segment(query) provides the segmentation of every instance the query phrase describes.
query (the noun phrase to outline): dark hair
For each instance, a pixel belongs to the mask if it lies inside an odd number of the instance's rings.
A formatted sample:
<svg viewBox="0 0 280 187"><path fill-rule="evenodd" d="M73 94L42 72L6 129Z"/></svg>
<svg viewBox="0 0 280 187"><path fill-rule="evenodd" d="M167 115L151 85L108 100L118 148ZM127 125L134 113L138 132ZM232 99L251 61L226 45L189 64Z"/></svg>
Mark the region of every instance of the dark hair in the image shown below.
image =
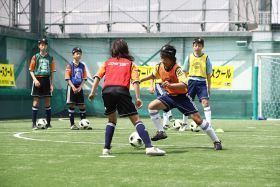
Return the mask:
<svg viewBox="0 0 280 187"><path fill-rule="evenodd" d="M203 47L204 45L204 39L200 37L197 37L199 38L196 38L193 40L193 44L198 43L198 44L202 44Z"/></svg>
<svg viewBox="0 0 280 187"><path fill-rule="evenodd" d="M72 54L76 53L74 52L78 52L82 53L82 49L78 47L74 47L72 50Z"/></svg>
<svg viewBox="0 0 280 187"><path fill-rule="evenodd" d="M121 58L125 58L131 61L134 61L134 57L130 55L129 51L128 46L125 40L121 39L118 39L114 41L112 45L111 51L112 57Z"/></svg>
<svg viewBox="0 0 280 187"><path fill-rule="evenodd" d="M160 56L164 58L166 57L170 59L175 62L176 62L176 56L175 58L176 52L176 50L174 46L167 44L163 46L160 51Z"/></svg>
<svg viewBox="0 0 280 187"><path fill-rule="evenodd" d="M46 43L44 44L48 45L48 40L45 38L41 38L43 39L38 40L38 45L42 43Z"/></svg>

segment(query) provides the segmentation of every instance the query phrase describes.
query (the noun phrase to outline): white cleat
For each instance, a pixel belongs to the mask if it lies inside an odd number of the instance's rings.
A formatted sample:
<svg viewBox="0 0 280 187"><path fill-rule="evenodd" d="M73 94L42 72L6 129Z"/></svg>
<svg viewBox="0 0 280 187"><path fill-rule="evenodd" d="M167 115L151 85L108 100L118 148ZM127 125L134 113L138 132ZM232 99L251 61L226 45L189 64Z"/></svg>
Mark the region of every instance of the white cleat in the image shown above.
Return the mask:
<svg viewBox="0 0 280 187"><path fill-rule="evenodd" d="M111 150L109 149L104 148L102 152L102 156L103 154L105 156L106 154L106 156L111 155Z"/></svg>
<svg viewBox="0 0 280 187"><path fill-rule="evenodd" d="M151 148L146 148L146 154L152 156L163 156L167 153L166 152L158 148L154 147L149 147Z"/></svg>
<svg viewBox="0 0 280 187"><path fill-rule="evenodd" d="M186 124L182 124L182 125L179 129L180 132L186 131L188 127L188 125Z"/></svg>

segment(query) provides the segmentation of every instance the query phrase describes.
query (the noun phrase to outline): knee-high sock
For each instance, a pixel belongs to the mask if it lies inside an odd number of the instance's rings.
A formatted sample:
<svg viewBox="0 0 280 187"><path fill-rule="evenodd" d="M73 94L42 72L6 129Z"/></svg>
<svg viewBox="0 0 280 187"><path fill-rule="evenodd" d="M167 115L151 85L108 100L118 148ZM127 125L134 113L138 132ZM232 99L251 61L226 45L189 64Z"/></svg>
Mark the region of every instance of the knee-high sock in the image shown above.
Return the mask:
<svg viewBox="0 0 280 187"><path fill-rule="evenodd" d="M183 114L183 119L182 119L184 124L188 124L187 123L188 116L184 115Z"/></svg>
<svg viewBox="0 0 280 187"><path fill-rule="evenodd" d="M142 121L138 121L135 126L136 130L138 133L140 137L143 141L145 145L146 149L148 147L152 147L150 138L148 133L145 128L145 126Z"/></svg>
<svg viewBox="0 0 280 187"><path fill-rule="evenodd" d="M33 106L32 109L32 124L35 125L36 124L38 109L38 107Z"/></svg>
<svg viewBox="0 0 280 187"><path fill-rule="evenodd" d="M158 110L149 110L150 117L152 120L154 124L158 131L164 131L162 124L160 115Z"/></svg>
<svg viewBox="0 0 280 187"><path fill-rule="evenodd" d="M213 142L218 141L220 141L215 132L213 129L206 120L203 120L202 124L200 126L205 133L210 137Z"/></svg>
<svg viewBox="0 0 280 187"><path fill-rule="evenodd" d="M71 126L74 125L74 116L75 112L74 108L69 107L68 111L69 115L70 122Z"/></svg>
<svg viewBox="0 0 280 187"><path fill-rule="evenodd" d="M80 117L81 121L82 119L86 119L86 109L80 109Z"/></svg>
<svg viewBox="0 0 280 187"><path fill-rule="evenodd" d="M207 122L211 125L211 110L210 106L206 107L205 106L204 111L205 117Z"/></svg>
<svg viewBox="0 0 280 187"><path fill-rule="evenodd" d="M51 107L50 106L45 108L45 113L47 124L50 125L51 119Z"/></svg>
<svg viewBox="0 0 280 187"><path fill-rule="evenodd" d="M105 143L104 148L109 149L111 149L111 144L115 129L116 124L109 122L108 121L105 131Z"/></svg>
<svg viewBox="0 0 280 187"><path fill-rule="evenodd" d="M169 116L168 116L167 112L163 112L163 117L162 124L163 126L167 125L169 120Z"/></svg>

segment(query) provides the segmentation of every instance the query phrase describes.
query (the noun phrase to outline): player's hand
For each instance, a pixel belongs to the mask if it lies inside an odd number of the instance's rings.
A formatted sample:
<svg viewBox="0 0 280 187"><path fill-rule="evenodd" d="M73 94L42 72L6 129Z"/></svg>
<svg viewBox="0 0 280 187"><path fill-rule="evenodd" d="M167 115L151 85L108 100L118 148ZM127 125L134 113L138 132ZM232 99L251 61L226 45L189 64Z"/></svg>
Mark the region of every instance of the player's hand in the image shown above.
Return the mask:
<svg viewBox="0 0 280 187"><path fill-rule="evenodd" d="M136 108L141 108L143 105L141 99L136 99L136 100L135 104Z"/></svg>
<svg viewBox="0 0 280 187"><path fill-rule="evenodd" d="M80 87L77 88L77 93L81 91L82 88Z"/></svg>
<svg viewBox="0 0 280 187"><path fill-rule="evenodd" d="M37 80L35 80L34 83L36 87L40 87L40 82Z"/></svg>
<svg viewBox="0 0 280 187"><path fill-rule="evenodd" d="M53 92L54 88L52 83L50 86L50 92Z"/></svg>
<svg viewBox="0 0 280 187"><path fill-rule="evenodd" d="M149 87L148 90L150 94L154 94L155 90L154 91L154 87Z"/></svg>
<svg viewBox="0 0 280 187"><path fill-rule="evenodd" d="M94 100L95 96L95 93L90 93L88 97L88 98L90 101Z"/></svg>
<svg viewBox="0 0 280 187"><path fill-rule="evenodd" d="M167 81L164 81L162 84L163 87L170 87L171 84Z"/></svg>
<svg viewBox="0 0 280 187"><path fill-rule="evenodd" d="M78 89L74 86L73 85L72 89L74 93L74 94L78 93Z"/></svg>

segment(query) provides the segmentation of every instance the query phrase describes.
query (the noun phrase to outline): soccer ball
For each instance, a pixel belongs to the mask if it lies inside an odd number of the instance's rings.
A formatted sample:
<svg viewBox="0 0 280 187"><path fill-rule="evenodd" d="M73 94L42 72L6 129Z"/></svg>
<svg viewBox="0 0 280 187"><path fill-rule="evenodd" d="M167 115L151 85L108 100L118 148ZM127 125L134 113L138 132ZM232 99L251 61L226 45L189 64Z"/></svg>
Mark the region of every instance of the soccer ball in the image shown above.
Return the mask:
<svg viewBox="0 0 280 187"><path fill-rule="evenodd" d="M79 124L79 128L82 129L88 129L90 127L90 123L88 119L83 119L81 120L80 120Z"/></svg>
<svg viewBox="0 0 280 187"><path fill-rule="evenodd" d="M200 127L193 121L190 123L190 127L191 131L195 132L199 132L200 131Z"/></svg>
<svg viewBox="0 0 280 187"><path fill-rule="evenodd" d="M137 132L133 132L129 137L129 141L130 145L132 145L134 147L138 148L142 146L143 146L143 140L142 140Z"/></svg>
<svg viewBox="0 0 280 187"><path fill-rule="evenodd" d="M40 129L45 129L47 124L47 123L46 119L38 119L36 123L37 128Z"/></svg>
<svg viewBox="0 0 280 187"><path fill-rule="evenodd" d="M179 119L177 119L173 122L172 126L173 128L178 130L182 125L183 123L183 121Z"/></svg>

